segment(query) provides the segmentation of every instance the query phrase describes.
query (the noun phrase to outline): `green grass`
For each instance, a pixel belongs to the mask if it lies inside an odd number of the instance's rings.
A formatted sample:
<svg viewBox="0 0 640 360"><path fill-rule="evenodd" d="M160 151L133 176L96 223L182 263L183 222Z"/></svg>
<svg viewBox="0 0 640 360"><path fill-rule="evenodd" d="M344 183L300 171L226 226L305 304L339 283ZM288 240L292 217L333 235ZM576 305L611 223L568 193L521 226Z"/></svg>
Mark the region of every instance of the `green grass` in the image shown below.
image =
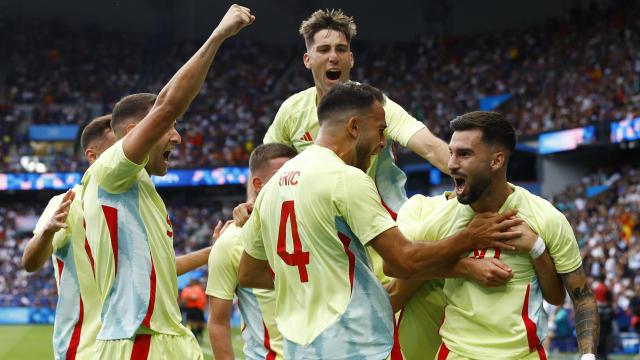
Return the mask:
<svg viewBox="0 0 640 360"><path fill-rule="evenodd" d="M53 327L48 325L16 325L4 326L0 326L0 359L4 359L11 360L15 359L24 360L32 360L53 359L52 339ZM243 342L239 328L232 328L232 341L235 355L237 359L244 359L242 350ZM205 360L214 360L211 349L207 333L205 334L202 346Z"/></svg>
<svg viewBox="0 0 640 360"><path fill-rule="evenodd" d="M0 359L12 360L14 359L25 360L53 359L52 344L52 327L45 325L37 325L17 326L0 326ZM232 340L235 354L237 359L244 359L242 351L243 342L239 328L234 328ZM205 333L205 339L202 345L204 356L206 360L214 360L208 338ZM577 359L576 354L550 354L549 360L572 360ZM609 359L614 360L639 360L640 356L610 356Z"/></svg>

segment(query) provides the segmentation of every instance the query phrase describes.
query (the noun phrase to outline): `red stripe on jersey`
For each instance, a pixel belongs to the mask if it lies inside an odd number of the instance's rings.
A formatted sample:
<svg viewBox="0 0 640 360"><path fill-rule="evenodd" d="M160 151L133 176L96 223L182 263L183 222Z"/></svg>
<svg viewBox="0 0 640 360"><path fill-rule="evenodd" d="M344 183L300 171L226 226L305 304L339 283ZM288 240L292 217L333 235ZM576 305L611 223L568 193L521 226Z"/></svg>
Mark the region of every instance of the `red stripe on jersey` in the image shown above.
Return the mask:
<svg viewBox="0 0 640 360"><path fill-rule="evenodd" d="M276 354L271 347L270 343L270 339L269 335L268 330L265 323L263 321L264 335L264 345L268 352L265 358L265 360L275 360L276 358Z"/></svg>
<svg viewBox="0 0 640 360"><path fill-rule="evenodd" d="M537 350L540 360L547 360L546 352L545 351L543 346L541 345L539 345L537 349Z"/></svg>
<svg viewBox="0 0 640 360"><path fill-rule="evenodd" d="M536 332L537 328L536 324L528 317L528 309L530 288L530 284L528 284L527 287L523 306L522 313L522 318L526 329L527 337L528 342L530 351L534 351L540 345L540 341L538 337Z"/></svg>
<svg viewBox="0 0 640 360"><path fill-rule="evenodd" d="M308 131L304 134L307 136L307 140L309 141L313 141L313 139L310 133Z"/></svg>
<svg viewBox="0 0 640 360"><path fill-rule="evenodd" d="M439 352L438 350L437 360L446 360L450 351L446 346L444 342L443 342L440 347Z"/></svg>
<svg viewBox="0 0 640 360"><path fill-rule="evenodd" d="M150 348L151 335L136 335L135 338L131 355L130 360L147 360Z"/></svg>
<svg viewBox="0 0 640 360"><path fill-rule="evenodd" d="M151 257L151 262L152 266L150 278L150 294L147 313L145 317L142 322L142 325L150 329L150 320L154 310L156 293L156 274L153 260Z"/></svg>
<svg viewBox="0 0 640 360"><path fill-rule="evenodd" d="M355 268L355 258L354 254L350 251L349 247L351 240L351 239L342 233L338 231L338 236L341 241L343 245L349 261L349 276L351 291L353 288L353 284Z"/></svg>
<svg viewBox="0 0 640 360"><path fill-rule="evenodd" d="M59 284L61 283L62 279L62 273L64 266L64 262L60 259L57 257L56 256L56 260L58 267L58 271L59 279L58 277Z"/></svg>
<svg viewBox="0 0 640 360"><path fill-rule="evenodd" d="M383 206L389 213L394 221L397 220L397 213L395 212L387 206L387 204L381 198L381 202Z"/></svg>
<svg viewBox="0 0 640 360"><path fill-rule="evenodd" d="M114 259L115 265L114 264L115 273L117 273L118 265L118 223L117 214L118 210L116 208L105 205L102 205L102 208L108 228L110 236Z"/></svg>
<svg viewBox="0 0 640 360"><path fill-rule="evenodd" d="M90 263L94 277L95 279L95 271L94 258L93 258L91 249L88 242L87 238L85 236L84 247Z"/></svg>
<svg viewBox="0 0 640 360"><path fill-rule="evenodd" d="M80 341L82 324L83 322L84 309L83 304L82 297L80 297L80 306L79 317L77 322L74 327L68 349L67 348L66 359L68 360L72 360L76 358L77 351Z"/></svg>
<svg viewBox="0 0 640 360"><path fill-rule="evenodd" d="M403 357L401 349L401 345L399 337L399 329L401 321L403 316L404 311L404 307L400 312L397 322L396 322L394 318L394 341L391 353L391 360L403 360Z"/></svg>

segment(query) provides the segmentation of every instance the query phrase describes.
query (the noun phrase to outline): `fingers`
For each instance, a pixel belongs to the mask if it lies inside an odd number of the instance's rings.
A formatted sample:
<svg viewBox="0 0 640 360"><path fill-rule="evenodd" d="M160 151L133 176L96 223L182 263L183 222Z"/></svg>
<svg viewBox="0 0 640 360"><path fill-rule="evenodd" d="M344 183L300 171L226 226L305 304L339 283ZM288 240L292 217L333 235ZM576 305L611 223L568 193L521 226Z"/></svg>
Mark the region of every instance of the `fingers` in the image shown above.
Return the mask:
<svg viewBox="0 0 640 360"><path fill-rule="evenodd" d="M220 231L220 233L222 233L226 230L228 226L234 223L234 222L233 218L232 220L227 220L224 225Z"/></svg>
<svg viewBox="0 0 640 360"><path fill-rule="evenodd" d="M56 211L56 213L67 212L72 202L72 200L67 200L60 204L60 205Z"/></svg>
<svg viewBox="0 0 640 360"><path fill-rule="evenodd" d="M523 223L525 221L519 218L513 218L511 219L507 219L503 220L496 225L496 230L501 231L507 230L513 227L515 227Z"/></svg>
<svg viewBox="0 0 640 360"><path fill-rule="evenodd" d="M514 251L516 250L516 247L506 242L498 241L493 241L488 248L499 248L503 250Z"/></svg>
<svg viewBox="0 0 640 360"><path fill-rule="evenodd" d="M63 202L64 202L68 200L74 201L73 200L75 197L75 192L73 192L70 188L64 195L62 201Z"/></svg>
<svg viewBox="0 0 640 360"><path fill-rule="evenodd" d="M501 261L495 258L489 258L488 260L494 265L498 268L503 270L505 272L511 273L512 271L510 267L508 265Z"/></svg>

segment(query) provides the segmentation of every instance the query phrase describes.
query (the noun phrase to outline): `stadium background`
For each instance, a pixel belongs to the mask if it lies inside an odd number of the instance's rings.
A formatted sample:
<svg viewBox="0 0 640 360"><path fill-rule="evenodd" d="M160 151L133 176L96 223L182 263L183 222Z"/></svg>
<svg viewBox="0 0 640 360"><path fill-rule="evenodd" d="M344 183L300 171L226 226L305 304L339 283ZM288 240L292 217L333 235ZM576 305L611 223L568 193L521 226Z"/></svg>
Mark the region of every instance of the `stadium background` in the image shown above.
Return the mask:
<svg viewBox="0 0 640 360"><path fill-rule="evenodd" d="M480 109L496 109L515 122L521 142L510 166L510 180L552 201L569 218L581 247L585 267L601 306L611 306L611 350L618 353L638 354L640 323L640 174L639 169L640 109L640 8L637 1L617 1L397 0L392 3L282 0L263 1L245 1L257 18L256 24L222 46L202 91L178 125L183 140L167 177L155 179L173 220L177 255L206 246L215 223L230 218L233 206L243 200L248 154L260 142L279 105L290 95L313 84L302 64L303 43L297 34L299 22L317 8L340 7L356 18L359 33L352 45L356 62L350 78L378 86L444 140L449 140L448 121L462 112ZM51 357L50 325L14 325L51 323L57 297L51 264L32 275L20 269L20 258L34 224L49 198L78 181L86 164L75 140L83 125L92 118L108 112L121 96L135 92L157 92L187 58L228 7L228 2L152 0L93 2L70 0L63 2L6 0L0 3L0 313L0 336L0 358L34 358ZM438 193L451 187L449 180L421 159L399 147L398 162L408 175L407 193ZM558 308L549 307L550 353L576 351L570 303ZM190 277L205 278L206 268L179 279L182 286Z"/></svg>

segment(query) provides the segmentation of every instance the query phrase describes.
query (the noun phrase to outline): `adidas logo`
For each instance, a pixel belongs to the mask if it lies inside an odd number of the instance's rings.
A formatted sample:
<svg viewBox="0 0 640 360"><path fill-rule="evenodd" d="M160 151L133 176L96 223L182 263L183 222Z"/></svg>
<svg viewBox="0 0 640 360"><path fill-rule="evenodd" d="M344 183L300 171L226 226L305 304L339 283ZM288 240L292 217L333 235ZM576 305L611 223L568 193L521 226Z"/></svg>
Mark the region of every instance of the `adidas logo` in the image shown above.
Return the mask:
<svg viewBox="0 0 640 360"><path fill-rule="evenodd" d="M313 139L310 133L307 130L303 136L299 138L299 140L304 141L313 141Z"/></svg>

